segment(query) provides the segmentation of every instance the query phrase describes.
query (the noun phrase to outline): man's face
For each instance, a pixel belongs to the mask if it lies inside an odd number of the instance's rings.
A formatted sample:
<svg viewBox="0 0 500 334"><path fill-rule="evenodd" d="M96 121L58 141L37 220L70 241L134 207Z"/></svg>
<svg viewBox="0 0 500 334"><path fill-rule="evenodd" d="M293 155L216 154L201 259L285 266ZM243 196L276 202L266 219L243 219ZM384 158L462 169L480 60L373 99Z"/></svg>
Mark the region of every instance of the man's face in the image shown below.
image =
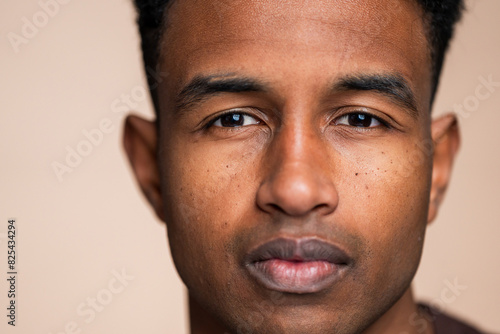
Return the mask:
<svg viewBox="0 0 500 334"><path fill-rule="evenodd" d="M414 1L242 1L212 1L176 0L168 11L166 31L162 39L160 68L169 75L159 87L160 120L159 149L162 209L167 226L171 250L178 272L196 301L235 332L298 333L355 333L365 328L386 311L407 291L419 263L428 215L432 168L429 109L431 78L429 51L419 7Z"/></svg>

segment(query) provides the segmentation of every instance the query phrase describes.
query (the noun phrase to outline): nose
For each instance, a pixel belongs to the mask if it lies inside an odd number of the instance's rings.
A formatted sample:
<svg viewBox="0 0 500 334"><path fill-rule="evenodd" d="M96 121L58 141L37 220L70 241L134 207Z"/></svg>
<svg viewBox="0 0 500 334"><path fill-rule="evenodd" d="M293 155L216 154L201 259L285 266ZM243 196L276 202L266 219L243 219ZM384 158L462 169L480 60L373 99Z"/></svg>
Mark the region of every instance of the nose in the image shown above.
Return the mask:
<svg viewBox="0 0 500 334"><path fill-rule="evenodd" d="M281 213L296 217L305 216L314 212L321 215L327 215L334 211L338 203L338 194L332 178L334 172L330 166L325 141L321 140L320 136L312 131L307 132L297 128L291 128L281 131L274 138L266 154L266 166L265 177L259 187L257 194L257 204L260 209L271 214Z"/></svg>

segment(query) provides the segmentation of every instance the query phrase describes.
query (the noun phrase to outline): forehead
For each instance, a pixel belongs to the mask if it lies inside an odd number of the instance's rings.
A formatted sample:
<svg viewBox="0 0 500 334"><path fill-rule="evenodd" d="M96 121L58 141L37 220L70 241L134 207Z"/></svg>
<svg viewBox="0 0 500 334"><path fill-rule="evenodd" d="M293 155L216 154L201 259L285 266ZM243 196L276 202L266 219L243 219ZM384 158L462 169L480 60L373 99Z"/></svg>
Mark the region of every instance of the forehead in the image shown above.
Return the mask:
<svg viewBox="0 0 500 334"><path fill-rule="evenodd" d="M377 73L384 72L397 73L406 79L415 93L423 100L430 99L430 83L431 73L430 54L420 7L414 0L341 0L337 1L281 0L176 0L168 10L165 33L162 39L160 64L180 86L199 74L236 73L248 74L279 82L314 79L318 84L323 78L330 80L337 76L354 73Z"/></svg>

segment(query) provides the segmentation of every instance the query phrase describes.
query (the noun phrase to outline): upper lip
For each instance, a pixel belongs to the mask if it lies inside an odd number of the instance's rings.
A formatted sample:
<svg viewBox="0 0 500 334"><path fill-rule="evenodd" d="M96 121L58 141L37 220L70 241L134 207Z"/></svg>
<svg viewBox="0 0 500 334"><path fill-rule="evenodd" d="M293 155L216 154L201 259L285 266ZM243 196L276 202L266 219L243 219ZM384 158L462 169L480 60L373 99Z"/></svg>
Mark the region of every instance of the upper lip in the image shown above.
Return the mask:
<svg viewBox="0 0 500 334"><path fill-rule="evenodd" d="M295 239L282 237L277 238L258 246L249 252L245 258L245 264L249 265L258 262L274 259L278 259L288 261L326 261L338 265L347 265L351 262L351 258L343 250L331 243L314 238L307 238Z"/></svg>

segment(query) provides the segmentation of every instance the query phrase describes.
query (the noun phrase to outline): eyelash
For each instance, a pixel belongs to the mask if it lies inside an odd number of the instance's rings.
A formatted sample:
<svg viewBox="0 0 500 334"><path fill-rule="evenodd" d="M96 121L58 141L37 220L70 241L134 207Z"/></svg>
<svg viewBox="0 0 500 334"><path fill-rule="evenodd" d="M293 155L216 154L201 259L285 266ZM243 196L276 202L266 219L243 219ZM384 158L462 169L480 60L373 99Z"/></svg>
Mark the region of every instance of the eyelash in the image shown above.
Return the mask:
<svg viewBox="0 0 500 334"><path fill-rule="evenodd" d="M347 117L351 115L362 115L370 117L372 120L376 120L380 125L375 126L361 127L346 125L345 126L356 129L356 131L369 131L379 127L390 128L390 125L384 120L378 117L371 113L365 111L357 110L359 111L353 110L354 111L347 112L341 115L334 118L330 123L334 123L342 118ZM225 116L233 114L236 114L253 118L259 123L263 122L258 118L252 114L241 111L230 110L216 116L210 120L208 122L203 128L206 129L212 128L217 121L220 120ZM247 126L236 126L232 127L216 126L229 131L240 128ZM334 124L338 126L343 124Z"/></svg>
<svg viewBox="0 0 500 334"><path fill-rule="evenodd" d="M256 119L260 124L262 122L259 118L249 113L248 113L241 111L231 110L226 112L225 112L216 116L210 120L208 122L204 127L204 129L207 129L213 127L215 122L222 119L225 116L235 114L242 115L243 117L246 116ZM244 126L226 127L222 127L218 126L218 128L221 128L227 130L232 130L235 128L240 128Z"/></svg>
<svg viewBox="0 0 500 334"><path fill-rule="evenodd" d="M352 115L362 115L370 118L371 120L370 125L373 121L374 120L376 121L380 124L375 126L371 126L363 127L361 126L345 125L354 128L358 131L368 131L379 127L390 128L390 126L386 121L379 117L369 112L358 110L359 111L353 110L336 117L331 123L335 123L344 117L348 117ZM343 125L341 124L334 124L337 125Z"/></svg>

